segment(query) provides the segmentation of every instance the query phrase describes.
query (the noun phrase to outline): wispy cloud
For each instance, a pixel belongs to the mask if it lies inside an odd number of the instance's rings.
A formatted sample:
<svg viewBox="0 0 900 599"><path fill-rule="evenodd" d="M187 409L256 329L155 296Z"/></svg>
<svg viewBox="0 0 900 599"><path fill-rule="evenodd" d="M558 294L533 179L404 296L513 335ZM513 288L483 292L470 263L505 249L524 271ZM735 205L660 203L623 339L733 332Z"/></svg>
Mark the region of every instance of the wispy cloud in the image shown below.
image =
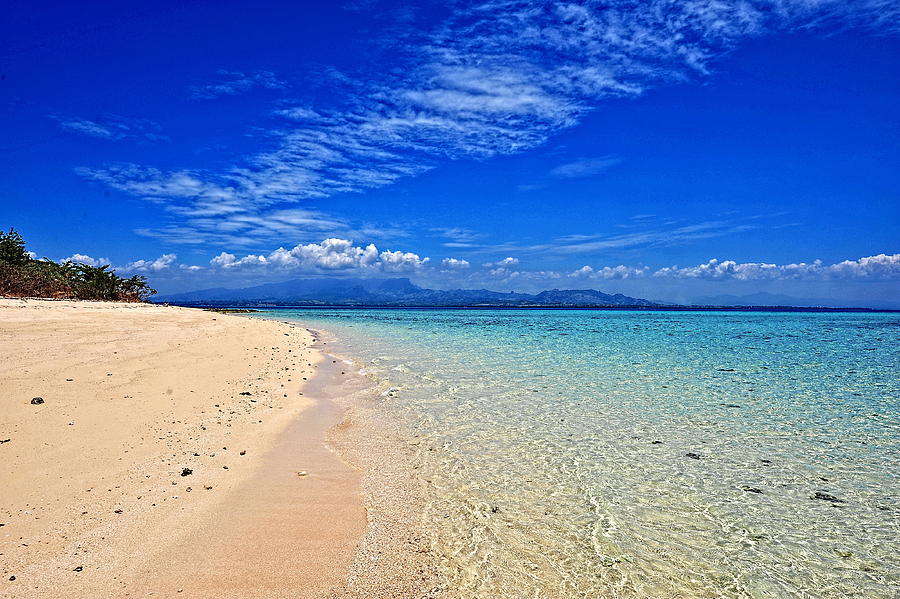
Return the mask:
<svg viewBox="0 0 900 599"><path fill-rule="evenodd" d="M116 115L103 115L90 119L74 117L68 117L52 114L48 117L56 121L61 129L69 133L106 140L115 141L127 139L136 139L148 141L167 141L170 139L160 132L160 126L156 123L147 119L129 118Z"/></svg>
<svg viewBox="0 0 900 599"><path fill-rule="evenodd" d="M554 177L567 179L574 178L590 177L605 172L622 161L618 157L606 156L605 157L589 158L584 158L568 163L560 165L550 171L550 175Z"/></svg>
<svg viewBox="0 0 900 599"><path fill-rule="evenodd" d="M426 171L445 159L482 159L522 152L542 144L559 131L573 126L608 98L639 95L658 84L704 76L713 60L745 39L773 31L816 27L824 23L897 31L900 26L900 5L886 0L779 0L615 1L573 3L490 0L457 8L436 30L398 37L397 54L406 57L401 69L354 79L340 74L341 102L330 108L311 109L306 103L282 107L277 116L282 122L270 128L271 148L219 172L201 172L188 168L162 172L154 169L91 168L81 172L133 195L176 206L171 212L178 235L206 238L208 232L198 226L197 217L230 220L234 214L250 214L265 220L283 204L382 187ZM219 80L191 88L193 98L205 99L286 85L274 73L221 71ZM557 177L588 176L612 165L605 157L559 166ZM638 242L638 238L595 240L595 249ZM588 251L589 244L572 244L569 251Z"/></svg>
<svg viewBox="0 0 900 599"><path fill-rule="evenodd" d="M272 71L261 71L250 73L220 69L217 73L218 77L216 81L192 86L190 90L190 98L197 100L206 100L224 96L237 95L261 88L266 89L283 89L287 83L278 78Z"/></svg>
<svg viewBox="0 0 900 599"><path fill-rule="evenodd" d="M754 230L756 225L733 221L716 220L676 226L659 226L636 232L612 235L605 234L593 235L572 235L559 238L555 244L542 246L542 248L553 252L573 254L632 248L655 248L679 245L699 240L726 236Z"/></svg>

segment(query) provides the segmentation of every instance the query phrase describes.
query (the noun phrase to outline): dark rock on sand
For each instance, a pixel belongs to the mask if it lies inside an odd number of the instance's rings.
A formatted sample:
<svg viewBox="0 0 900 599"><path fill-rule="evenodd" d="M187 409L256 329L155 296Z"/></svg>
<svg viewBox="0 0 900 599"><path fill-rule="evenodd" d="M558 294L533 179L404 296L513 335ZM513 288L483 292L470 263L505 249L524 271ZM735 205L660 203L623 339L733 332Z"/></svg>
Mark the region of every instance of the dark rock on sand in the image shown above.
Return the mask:
<svg viewBox="0 0 900 599"><path fill-rule="evenodd" d="M39 397L35 397L29 402L33 405L39 405L45 403L43 398Z"/></svg>
<svg viewBox="0 0 900 599"><path fill-rule="evenodd" d="M181 472L181 476L184 477L191 475L193 471L189 468L183 468Z"/></svg>
<svg viewBox="0 0 900 599"><path fill-rule="evenodd" d="M821 491L817 491L812 495L810 497L811 499L815 499L827 501L835 503L844 503L844 500L838 498L826 492Z"/></svg>
<svg viewBox="0 0 900 599"><path fill-rule="evenodd" d="M244 392L240 392L239 395L245 396L249 396L252 395L251 392L245 391Z"/></svg>
<svg viewBox="0 0 900 599"><path fill-rule="evenodd" d="M83 567L81 566L79 566L73 569L74 572L79 572L83 571Z"/></svg>
<svg viewBox="0 0 900 599"><path fill-rule="evenodd" d="M7 438L8 439L4 439L0 440L0 444L2 444L7 443L11 441L11 439Z"/></svg>

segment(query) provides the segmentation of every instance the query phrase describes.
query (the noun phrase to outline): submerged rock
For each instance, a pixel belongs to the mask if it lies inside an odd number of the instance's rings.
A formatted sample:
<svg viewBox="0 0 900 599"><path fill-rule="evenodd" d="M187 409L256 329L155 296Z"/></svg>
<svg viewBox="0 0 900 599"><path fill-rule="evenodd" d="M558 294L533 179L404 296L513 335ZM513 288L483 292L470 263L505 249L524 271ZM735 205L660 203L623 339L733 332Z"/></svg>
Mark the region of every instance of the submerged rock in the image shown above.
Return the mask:
<svg viewBox="0 0 900 599"><path fill-rule="evenodd" d="M817 491L812 495L811 494L810 499L815 499L827 501L835 503L844 503L845 501L834 496L826 492L822 491Z"/></svg>
<svg viewBox="0 0 900 599"><path fill-rule="evenodd" d="M744 485L742 488L744 491L758 494L762 494L764 492L763 491L757 488Z"/></svg>
<svg viewBox="0 0 900 599"><path fill-rule="evenodd" d="M701 459L701 456L698 454L693 452L689 452L685 454L686 457L697 460Z"/></svg>

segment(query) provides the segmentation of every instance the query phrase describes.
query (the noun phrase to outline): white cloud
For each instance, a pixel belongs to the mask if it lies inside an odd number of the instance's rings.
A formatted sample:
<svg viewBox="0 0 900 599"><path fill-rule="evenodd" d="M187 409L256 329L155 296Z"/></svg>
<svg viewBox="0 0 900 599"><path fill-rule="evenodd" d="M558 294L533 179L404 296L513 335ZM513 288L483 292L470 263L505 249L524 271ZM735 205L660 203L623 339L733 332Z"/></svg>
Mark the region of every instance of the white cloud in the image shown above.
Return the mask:
<svg viewBox="0 0 900 599"><path fill-rule="evenodd" d="M94 258L88 255L76 253L68 257L60 260L59 263L69 262L80 263L95 267L111 264L111 261L107 258Z"/></svg>
<svg viewBox="0 0 900 599"><path fill-rule="evenodd" d="M76 253L59 261L60 263L69 262L81 263L94 267L98 267L106 265L111 265L111 270L120 272L131 273L137 272L148 273L156 273L169 270L177 264L177 257L175 253L164 254L157 258L152 260L147 260L141 259L129 262L124 265L114 266L109 258L95 258L84 254ZM190 270L197 270L201 267L184 265L178 265L179 269Z"/></svg>
<svg viewBox="0 0 900 599"><path fill-rule="evenodd" d="M485 263L482 265L486 268L505 268L511 266L518 265L520 261L516 258L512 257L507 257L498 261Z"/></svg>
<svg viewBox="0 0 900 599"><path fill-rule="evenodd" d="M164 171L141 167L82 169L80 173L126 192L168 205L173 223L154 232L163 238L193 242L225 241L215 225L201 219L229 221L230 215L252 215L265 221L282 204L381 187L427 171L444 159L481 158L519 153L542 144L562 130L574 125L609 98L638 95L657 85L704 75L711 60L735 47L741 40L771 31L814 27L823 21L897 31L900 20L900 5L882 0L841 1L833 0L706 0L679 2L662 0L571 3L491 0L462 8L455 6L447 20L433 31L398 38L397 54L408 58L392 73L369 73L358 81L335 75L334 88L341 95L333 108L312 110L302 105L277 112L291 123L269 128L272 148L214 173L187 168ZM219 71L219 80L192 88L194 98L208 98L287 86L271 72L252 73ZM587 176L610 166L608 158L595 158L557 167L557 177ZM263 230L246 229L228 241L244 240L246 246L266 238Z"/></svg>
<svg viewBox="0 0 900 599"><path fill-rule="evenodd" d="M122 270L130 272L157 272L169 269L176 261L177 255L171 254L165 254L154 260L136 260L125 265Z"/></svg>
<svg viewBox="0 0 900 599"><path fill-rule="evenodd" d="M458 270L461 269L466 269L470 267L470 263L466 260L462 259L450 258L444 258L441 263L445 268Z"/></svg>
<svg viewBox="0 0 900 599"><path fill-rule="evenodd" d="M116 141L126 139L138 139L146 141L169 141L168 137L160 133L160 126L152 121L140 118L131 118L108 114L90 119L74 117L65 117L52 114L48 117L58 122L60 128L67 132L99 139Z"/></svg>
<svg viewBox="0 0 900 599"><path fill-rule="evenodd" d="M362 271L368 273L389 272L406 272L418 270L429 264L430 259L411 252L380 250L373 243L364 247L356 246L348 239L328 238L320 243L300 244L291 249L279 248L266 255L248 255L239 259L233 254L223 252L209 261L212 266L228 269L247 267L260 267L305 272Z"/></svg>
<svg viewBox="0 0 900 599"><path fill-rule="evenodd" d="M900 276L900 254L879 254L874 256L864 257L854 261L846 260L828 267L829 273L833 276L837 277L860 278L890 279Z"/></svg>
<svg viewBox="0 0 900 599"><path fill-rule="evenodd" d="M643 277L649 269L649 267L631 267L623 265L613 266L615 267L605 266L596 268L586 265L569 274L573 278L605 280L623 279Z"/></svg>
<svg viewBox="0 0 900 599"><path fill-rule="evenodd" d="M296 106L294 107L282 109L275 111L276 115L289 119L299 121L317 121L323 119L323 115L311 109L300 106Z"/></svg>
<svg viewBox="0 0 900 599"><path fill-rule="evenodd" d="M550 171L551 175L558 178L578 178L587 177L602 173L621 162L619 158L606 156L608 157L590 158L584 158L565 164L556 167Z"/></svg>
<svg viewBox="0 0 900 599"><path fill-rule="evenodd" d="M285 82L277 78L274 73L267 71L261 71L254 73L247 73L236 71L220 70L216 73L220 76L218 81L191 87L190 92L191 98L199 100L212 99L222 96L236 95L260 88L269 89L280 89L286 86Z"/></svg>
<svg viewBox="0 0 900 599"><path fill-rule="evenodd" d="M900 278L900 254L887 255L881 254L853 260L847 260L829 266L818 260L810 263L793 263L781 265L770 263L740 263L730 260L711 259L706 263L690 267L665 267L656 271L653 276L687 279L742 280L830 279L866 279L879 280Z"/></svg>

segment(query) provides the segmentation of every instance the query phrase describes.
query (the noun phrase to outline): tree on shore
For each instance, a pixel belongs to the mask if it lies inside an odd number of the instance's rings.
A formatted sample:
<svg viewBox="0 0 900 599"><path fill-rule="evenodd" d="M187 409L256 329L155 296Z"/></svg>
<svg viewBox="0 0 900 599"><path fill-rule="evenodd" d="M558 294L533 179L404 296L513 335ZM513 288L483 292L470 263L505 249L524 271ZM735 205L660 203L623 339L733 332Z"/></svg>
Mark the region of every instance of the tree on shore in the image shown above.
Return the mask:
<svg viewBox="0 0 900 599"><path fill-rule="evenodd" d="M128 278L118 276L109 265L93 266L84 263L68 261L60 263L47 259L37 260L28 252L23 237L11 227L7 233L0 228L0 296L15 297L43 297L61 299L80 299L137 302L147 301L156 291L149 286L145 276L136 275Z"/></svg>

